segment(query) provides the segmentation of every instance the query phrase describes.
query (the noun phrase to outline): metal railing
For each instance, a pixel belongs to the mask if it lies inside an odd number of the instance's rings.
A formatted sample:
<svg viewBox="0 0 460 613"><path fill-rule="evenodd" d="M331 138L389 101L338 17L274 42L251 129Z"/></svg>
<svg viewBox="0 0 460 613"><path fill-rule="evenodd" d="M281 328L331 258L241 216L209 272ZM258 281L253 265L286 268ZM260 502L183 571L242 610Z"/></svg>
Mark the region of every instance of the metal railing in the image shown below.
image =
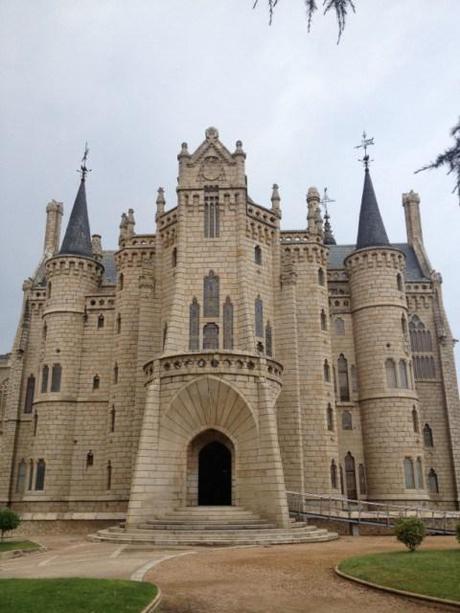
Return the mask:
<svg viewBox="0 0 460 613"><path fill-rule="evenodd" d="M356 525L366 525L383 526L389 528L393 527L398 519L402 517L416 517L422 520L428 533L435 534L455 534L455 525L460 522L460 511L452 511L433 510L427 508L389 503L378 503L333 496L287 491L288 503L290 514L298 519L305 520L312 517L343 522Z"/></svg>

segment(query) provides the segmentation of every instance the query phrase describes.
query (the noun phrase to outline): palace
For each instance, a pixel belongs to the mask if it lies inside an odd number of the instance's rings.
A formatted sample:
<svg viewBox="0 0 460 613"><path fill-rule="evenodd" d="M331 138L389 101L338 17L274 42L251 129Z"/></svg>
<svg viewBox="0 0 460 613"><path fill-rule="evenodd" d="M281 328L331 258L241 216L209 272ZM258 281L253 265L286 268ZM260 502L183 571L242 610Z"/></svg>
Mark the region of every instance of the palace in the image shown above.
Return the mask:
<svg viewBox="0 0 460 613"><path fill-rule="evenodd" d="M453 353L453 340L443 305L440 274L432 270L423 242L418 195L412 191L402 195L408 243L396 244L389 242L366 162L356 245L336 245L327 212L323 220L318 190L307 189L306 226L296 231L281 230L281 202L277 184L273 186L270 206L257 205L248 195L243 146L239 140L233 153L223 145L215 128L208 128L204 142L191 154L185 142L180 150L176 206L167 210L163 189L158 190L155 233L137 234L132 209L122 215L117 251L102 250L100 235L90 235L85 187L87 167L83 162L81 181L62 244L59 237L64 205L53 200L47 206L43 255L35 273L23 283L23 305L12 351L0 359L0 506L5 504L22 513L58 514L85 513L88 518L103 512L125 514L128 528L186 507L239 506L280 528L289 526L288 491L457 510L460 498L460 408Z"/></svg>

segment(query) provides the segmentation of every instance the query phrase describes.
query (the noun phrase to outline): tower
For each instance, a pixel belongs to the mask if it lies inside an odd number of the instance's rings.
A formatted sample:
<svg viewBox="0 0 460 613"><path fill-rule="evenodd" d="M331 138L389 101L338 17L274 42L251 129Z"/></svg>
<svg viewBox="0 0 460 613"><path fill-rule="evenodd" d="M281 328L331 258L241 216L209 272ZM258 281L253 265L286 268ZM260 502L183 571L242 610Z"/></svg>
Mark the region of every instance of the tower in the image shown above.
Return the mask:
<svg viewBox="0 0 460 613"><path fill-rule="evenodd" d="M379 209L369 170L369 157L366 152L364 158L365 172L356 249L344 260L350 281L351 305L359 386L359 401L363 433L364 454L366 462L369 499L398 501L423 500L427 498L424 481L423 448L419 433L414 428L413 411L418 411L418 400L414 385L408 334L407 307L404 279L405 257L402 251L392 246L389 242Z"/></svg>
<svg viewBox="0 0 460 613"><path fill-rule="evenodd" d="M74 423L81 391L80 371L86 312L86 296L97 291L103 272L103 266L93 257L87 207L85 182L87 173L86 162L87 150L81 164L81 180L61 248L58 253L46 261L46 298L43 310L42 342L38 393L35 404L39 422L32 444L32 457L36 459L35 476L39 470L44 479L45 471L51 475L47 480L46 493L59 501L55 510L61 510L71 489L72 462L76 440L74 440ZM36 488L30 495L40 497L40 488Z"/></svg>

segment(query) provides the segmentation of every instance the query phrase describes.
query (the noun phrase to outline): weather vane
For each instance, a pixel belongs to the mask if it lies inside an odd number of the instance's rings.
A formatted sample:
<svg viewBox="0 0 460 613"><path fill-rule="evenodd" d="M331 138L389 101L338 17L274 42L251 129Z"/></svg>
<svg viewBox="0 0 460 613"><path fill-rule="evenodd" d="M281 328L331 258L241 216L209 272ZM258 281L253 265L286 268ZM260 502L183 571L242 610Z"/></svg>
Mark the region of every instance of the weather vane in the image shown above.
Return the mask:
<svg viewBox="0 0 460 613"><path fill-rule="evenodd" d="M328 194L327 191L328 187L325 187L324 190L323 198L321 199L320 204L324 207L325 213L325 217L329 217L328 210L328 204L331 203L335 202L335 200L331 199Z"/></svg>
<svg viewBox="0 0 460 613"><path fill-rule="evenodd" d="M86 176L86 174L92 170L87 168L86 163L88 157L89 151L88 144L89 143L85 142L85 147L84 154L81 161L81 165L79 170L77 170L81 175L83 181L85 180Z"/></svg>
<svg viewBox="0 0 460 613"><path fill-rule="evenodd" d="M374 137L370 138L367 138L367 135L365 131L363 131L362 140L360 145L354 147L358 149L362 148L364 150L364 154L363 158L358 160L364 163L365 169L368 169L369 165L370 160L371 161L367 152L367 148L370 146L375 144L374 141Z"/></svg>

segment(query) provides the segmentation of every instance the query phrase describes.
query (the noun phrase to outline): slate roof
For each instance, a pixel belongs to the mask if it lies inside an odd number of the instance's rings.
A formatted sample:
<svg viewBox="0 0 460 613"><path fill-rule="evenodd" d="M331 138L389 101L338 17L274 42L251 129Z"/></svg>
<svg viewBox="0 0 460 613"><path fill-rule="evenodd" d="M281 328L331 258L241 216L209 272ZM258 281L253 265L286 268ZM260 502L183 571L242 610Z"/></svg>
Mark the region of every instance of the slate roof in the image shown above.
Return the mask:
<svg viewBox="0 0 460 613"><path fill-rule="evenodd" d="M424 276L423 272L413 248L406 243L395 243L390 245L400 250L406 255L406 264L405 277L406 281L428 281L429 279ZM328 268L335 269L340 269L344 268L344 259L356 249L356 245L329 245L329 251Z"/></svg>
<svg viewBox="0 0 460 613"><path fill-rule="evenodd" d="M67 227L63 242L59 254L65 254L92 257L92 253L91 238L88 215L86 197L85 182L82 178L72 210Z"/></svg>
<svg viewBox="0 0 460 613"><path fill-rule="evenodd" d="M357 242L356 249L377 246L389 245L389 241L379 209L369 170L370 169L366 168L360 211Z"/></svg>

